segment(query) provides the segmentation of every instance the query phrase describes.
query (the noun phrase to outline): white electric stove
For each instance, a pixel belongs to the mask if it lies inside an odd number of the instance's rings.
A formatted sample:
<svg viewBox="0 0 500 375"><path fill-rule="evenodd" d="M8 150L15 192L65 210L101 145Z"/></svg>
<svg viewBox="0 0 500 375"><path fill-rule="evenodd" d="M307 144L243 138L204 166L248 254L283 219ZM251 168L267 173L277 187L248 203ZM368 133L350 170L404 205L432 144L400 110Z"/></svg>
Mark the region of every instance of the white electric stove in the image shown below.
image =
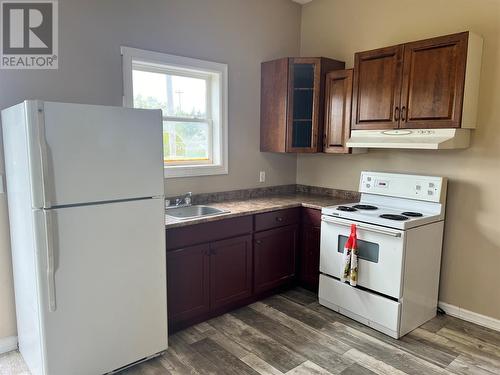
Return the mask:
<svg viewBox="0 0 500 375"><path fill-rule="evenodd" d="M323 305L368 325L393 337L399 338L436 315L445 210L447 180L441 177L395 174L376 172L362 172L359 185L360 201L356 203L322 208L319 302ZM343 248L349 236L351 224L357 224L358 250L358 286L354 287L340 281Z"/></svg>

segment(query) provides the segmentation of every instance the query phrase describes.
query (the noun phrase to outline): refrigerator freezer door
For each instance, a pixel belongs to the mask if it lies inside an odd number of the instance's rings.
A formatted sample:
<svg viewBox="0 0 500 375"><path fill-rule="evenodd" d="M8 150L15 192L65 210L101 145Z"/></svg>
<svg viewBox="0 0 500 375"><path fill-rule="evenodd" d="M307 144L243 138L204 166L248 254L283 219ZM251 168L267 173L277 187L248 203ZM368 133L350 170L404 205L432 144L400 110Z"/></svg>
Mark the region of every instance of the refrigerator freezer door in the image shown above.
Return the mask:
<svg viewBox="0 0 500 375"><path fill-rule="evenodd" d="M41 303L41 325L43 333L45 375L76 375L103 374L167 349L166 263L164 219L164 204L162 199L146 199L133 201L45 210L35 210L36 234L38 247L39 291Z"/></svg>
<svg viewBox="0 0 500 375"><path fill-rule="evenodd" d="M33 101L26 102L30 144L30 161L32 173L33 204L34 208L120 200L164 195L163 166L163 142L161 114L159 110L145 110L116 107Z"/></svg>

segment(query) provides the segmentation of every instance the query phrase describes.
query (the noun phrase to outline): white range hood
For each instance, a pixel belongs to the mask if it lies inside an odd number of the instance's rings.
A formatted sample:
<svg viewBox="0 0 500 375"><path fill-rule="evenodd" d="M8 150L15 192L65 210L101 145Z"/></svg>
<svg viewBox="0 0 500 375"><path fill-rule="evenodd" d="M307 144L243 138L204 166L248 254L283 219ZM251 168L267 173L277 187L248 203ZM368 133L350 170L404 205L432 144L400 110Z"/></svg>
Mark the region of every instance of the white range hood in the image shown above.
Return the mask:
<svg viewBox="0 0 500 375"><path fill-rule="evenodd" d="M347 142L347 147L356 148L371 148L414 149L453 149L468 148L470 141L470 129L399 129L395 130L352 130L350 139Z"/></svg>

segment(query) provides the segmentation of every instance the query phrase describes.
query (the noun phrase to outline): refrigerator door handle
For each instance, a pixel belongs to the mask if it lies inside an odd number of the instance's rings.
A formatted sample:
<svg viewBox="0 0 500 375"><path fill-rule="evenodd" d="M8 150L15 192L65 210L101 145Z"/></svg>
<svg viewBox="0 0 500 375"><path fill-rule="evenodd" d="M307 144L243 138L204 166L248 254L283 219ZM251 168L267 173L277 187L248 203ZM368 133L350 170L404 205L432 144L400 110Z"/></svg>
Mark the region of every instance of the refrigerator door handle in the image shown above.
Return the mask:
<svg viewBox="0 0 500 375"><path fill-rule="evenodd" d="M47 262L46 275L48 298L49 311L53 313L56 309L55 279L55 268L54 249L53 228L52 212L45 210L43 212L44 216L45 230L46 235L45 236L46 256Z"/></svg>
<svg viewBox="0 0 500 375"><path fill-rule="evenodd" d="M43 208L51 208L51 203L50 199L48 196L49 190L50 190L48 185L49 179L48 160L48 145L46 137L45 126L44 110L43 103L39 101L37 110L39 118L39 131L38 138L40 150L40 155L42 180L43 198Z"/></svg>
<svg viewBox="0 0 500 375"><path fill-rule="evenodd" d="M27 112L31 118L28 122L28 134L31 151L30 154L30 163L32 170L32 180L39 182L32 187L33 205L34 208L51 208L51 202L49 180L49 151L46 135L45 122L44 103L40 101L27 101Z"/></svg>

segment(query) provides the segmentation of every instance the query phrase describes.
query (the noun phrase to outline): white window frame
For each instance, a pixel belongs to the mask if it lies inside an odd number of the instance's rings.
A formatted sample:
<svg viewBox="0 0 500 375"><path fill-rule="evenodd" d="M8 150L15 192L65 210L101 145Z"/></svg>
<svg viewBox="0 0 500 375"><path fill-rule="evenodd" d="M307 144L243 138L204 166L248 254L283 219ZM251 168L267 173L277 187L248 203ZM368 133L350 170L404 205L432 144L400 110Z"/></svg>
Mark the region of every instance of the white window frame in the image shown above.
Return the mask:
<svg viewBox="0 0 500 375"><path fill-rule="evenodd" d="M164 177L169 178L228 174L228 128L227 124L228 94L228 69L227 64L218 63L173 55L121 46L123 77L123 105L127 107L133 107L133 71L137 66L142 70L181 75L183 71L187 76L196 76L207 80L207 115L209 122L209 161L191 162L181 162L164 166ZM180 118L178 120L195 122L207 120ZM164 121L175 121L176 117L163 116Z"/></svg>

